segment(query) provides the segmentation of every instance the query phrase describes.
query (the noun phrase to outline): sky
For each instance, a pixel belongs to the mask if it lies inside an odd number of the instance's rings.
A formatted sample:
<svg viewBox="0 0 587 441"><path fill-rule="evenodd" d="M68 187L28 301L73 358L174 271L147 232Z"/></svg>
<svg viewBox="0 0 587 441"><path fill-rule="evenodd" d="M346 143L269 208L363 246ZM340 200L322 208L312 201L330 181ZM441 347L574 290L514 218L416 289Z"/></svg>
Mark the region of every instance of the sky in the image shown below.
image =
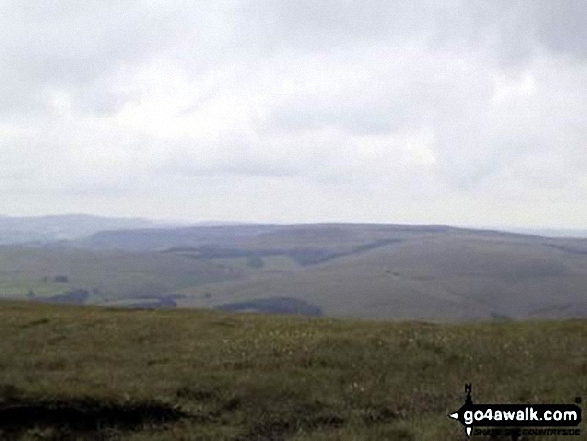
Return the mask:
<svg viewBox="0 0 587 441"><path fill-rule="evenodd" d="M583 0L293 0L213 0L209 1L115 0L3 0L0 4L0 215L79 213L190 221L301 222L360 222L568 228L587 228L587 25L587 3Z"/></svg>

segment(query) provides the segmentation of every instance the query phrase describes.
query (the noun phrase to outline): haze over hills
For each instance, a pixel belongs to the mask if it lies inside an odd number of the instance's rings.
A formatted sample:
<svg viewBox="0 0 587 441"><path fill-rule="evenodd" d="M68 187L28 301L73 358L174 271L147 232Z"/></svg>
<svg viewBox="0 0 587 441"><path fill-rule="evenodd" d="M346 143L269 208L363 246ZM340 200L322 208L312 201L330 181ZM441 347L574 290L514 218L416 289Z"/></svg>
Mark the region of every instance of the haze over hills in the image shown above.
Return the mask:
<svg viewBox="0 0 587 441"><path fill-rule="evenodd" d="M48 244L64 240L79 240L87 247L109 247L129 249L147 249L156 248L158 240L163 244L178 239L182 245L188 245L180 240L200 242L203 234L198 232L200 227L218 227L219 234L227 234L231 237L251 234L260 227L265 229L283 227L283 224L260 224L241 222L207 221L203 222L192 222L173 220L163 222L140 217L114 217L83 214L71 214L36 216L9 216L0 214L0 245L9 244ZM587 230L574 229L494 227L487 227L482 230L500 231L518 234L552 237L587 238ZM116 243L117 237L126 243ZM213 230L208 230L205 235L213 234ZM132 235L127 230L138 230ZM170 239L174 233L177 239ZM225 230L221 227L232 227ZM412 226L404 225L407 229ZM171 231L180 229L175 233Z"/></svg>
<svg viewBox="0 0 587 441"><path fill-rule="evenodd" d="M137 217L113 217L82 214L71 214L36 216L8 216L0 214L0 245L15 244L40 245L51 244L66 240L75 240L90 237L100 232L111 231L142 229L160 229L185 227L189 225L204 226L230 226L243 225L243 223L214 221L190 223L184 221L174 220L163 221Z"/></svg>
<svg viewBox="0 0 587 441"><path fill-rule="evenodd" d="M0 247L0 296L50 302L151 307L201 307L233 310L365 318L492 319L587 316L587 239L556 238L444 226L361 224L312 224L290 225L224 224L165 227L142 219L117 219L86 216L53 216L34 219L4 218L4 243L14 243ZM11 236L9 227L24 233ZM21 239L26 246L14 245Z"/></svg>
<svg viewBox="0 0 587 441"><path fill-rule="evenodd" d="M579 238L587 238L587 229L578 229L558 228L560 229L552 228L536 228L532 229L526 228L499 228L499 230L513 232L513 233L524 234L538 235L548 237L556 237Z"/></svg>
<svg viewBox="0 0 587 441"><path fill-rule="evenodd" d="M91 235L104 230L114 230L151 227L155 225L154 222L141 218L123 218L107 217L79 214L53 215L29 217L22 217L0 216L0 244L36 243L41 244L64 240L69 240Z"/></svg>

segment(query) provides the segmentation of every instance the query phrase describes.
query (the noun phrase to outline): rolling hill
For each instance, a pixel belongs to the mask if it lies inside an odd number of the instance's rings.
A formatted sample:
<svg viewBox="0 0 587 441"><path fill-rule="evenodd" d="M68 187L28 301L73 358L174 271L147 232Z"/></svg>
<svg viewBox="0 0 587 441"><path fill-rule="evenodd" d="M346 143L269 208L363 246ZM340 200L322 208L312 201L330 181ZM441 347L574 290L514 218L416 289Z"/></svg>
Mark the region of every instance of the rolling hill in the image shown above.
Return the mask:
<svg viewBox="0 0 587 441"><path fill-rule="evenodd" d="M440 226L379 225L374 224L310 224L306 225L222 225L102 231L85 237L41 246L9 246L0 248L0 296L34 297L38 300L109 305L206 307L219 309L364 318L471 319L567 318L587 316L587 239L557 238ZM67 275L67 282L54 282L57 275Z"/></svg>
<svg viewBox="0 0 587 441"><path fill-rule="evenodd" d="M303 299L321 308L326 315L370 318L496 318L569 317L587 315L587 259L583 252L584 243L562 244L531 237L450 233L413 236L391 244L342 256L302 269L274 271L244 280L204 287L219 302L249 301L265 293ZM197 301L191 296L183 301L198 305Z"/></svg>

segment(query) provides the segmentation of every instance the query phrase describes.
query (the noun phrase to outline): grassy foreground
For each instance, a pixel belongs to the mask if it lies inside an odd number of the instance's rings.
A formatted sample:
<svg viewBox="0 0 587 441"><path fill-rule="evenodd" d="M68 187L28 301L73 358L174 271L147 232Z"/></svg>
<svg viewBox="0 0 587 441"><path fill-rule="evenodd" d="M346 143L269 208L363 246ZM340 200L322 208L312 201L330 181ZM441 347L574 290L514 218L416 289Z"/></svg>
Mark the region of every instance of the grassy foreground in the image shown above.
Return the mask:
<svg viewBox="0 0 587 441"><path fill-rule="evenodd" d="M577 395L587 399L587 321L517 322L462 324L437 324L414 322L366 322L180 310L123 310L2 302L0 306L0 439L45 440L91 439L158 440L456 440L465 439L460 425L446 417L447 412L456 410L462 405L464 382L472 382L476 402L572 402Z"/></svg>

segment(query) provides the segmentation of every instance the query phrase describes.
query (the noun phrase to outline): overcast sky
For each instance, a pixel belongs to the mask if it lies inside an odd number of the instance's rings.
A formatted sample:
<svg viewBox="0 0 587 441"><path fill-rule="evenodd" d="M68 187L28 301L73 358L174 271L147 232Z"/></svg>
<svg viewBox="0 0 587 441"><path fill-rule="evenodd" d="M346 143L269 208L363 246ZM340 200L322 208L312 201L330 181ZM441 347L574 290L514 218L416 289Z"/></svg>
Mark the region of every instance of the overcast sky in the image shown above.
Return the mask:
<svg viewBox="0 0 587 441"><path fill-rule="evenodd" d="M0 5L0 213L12 215L79 213L204 221L316 222L332 221L583 228L587 227L587 4L582 0L399 0L213 0L209 1L137 0L1 0Z"/></svg>

